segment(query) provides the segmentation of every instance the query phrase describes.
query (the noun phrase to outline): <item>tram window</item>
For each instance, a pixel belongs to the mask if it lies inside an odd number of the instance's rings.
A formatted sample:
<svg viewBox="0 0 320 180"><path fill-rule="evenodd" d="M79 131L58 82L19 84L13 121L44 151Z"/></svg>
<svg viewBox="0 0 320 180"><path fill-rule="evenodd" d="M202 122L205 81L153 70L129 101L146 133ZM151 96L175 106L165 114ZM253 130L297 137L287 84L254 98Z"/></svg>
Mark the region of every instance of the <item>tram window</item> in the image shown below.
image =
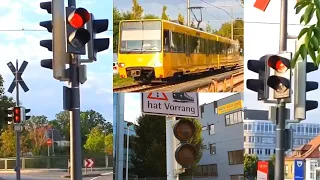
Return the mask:
<svg viewBox="0 0 320 180"><path fill-rule="evenodd" d="M201 38L199 38L200 42L199 54L200 53L205 53L205 40Z"/></svg>
<svg viewBox="0 0 320 180"><path fill-rule="evenodd" d="M179 41L179 37L177 33L173 32L171 34L171 40L170 51L173 52L178 52Z"/></svg>
<svg viewBox="0 0 320 180"><path fill-rule="evenodd" d="M197 50L198 42L198 38L191 36L189 36L190 40L189 39L190 53L197 53L196 48Z"/></svg>
<svg viewBox="0 0 320 180"><path fill-rule="evenodd" d="M164 30L163 37L164 50L165 52L169 52L170 47L170 43L169 32L168 30Z"/></svg>
<svg viewBox="0 0 320 180"><path fill-rule="evenodd" d="M211 41L212 47L211 45L211 50L212 54L216 54L216 41Z"/></svg>
<svg viewBox="0 0 320 180"><path fill-rule="evenodd" d="M177 32L177 34L179 38L178 48L178 52L183 52L181 53L185 52L185 35L183 34L178 34Z"/></svg>

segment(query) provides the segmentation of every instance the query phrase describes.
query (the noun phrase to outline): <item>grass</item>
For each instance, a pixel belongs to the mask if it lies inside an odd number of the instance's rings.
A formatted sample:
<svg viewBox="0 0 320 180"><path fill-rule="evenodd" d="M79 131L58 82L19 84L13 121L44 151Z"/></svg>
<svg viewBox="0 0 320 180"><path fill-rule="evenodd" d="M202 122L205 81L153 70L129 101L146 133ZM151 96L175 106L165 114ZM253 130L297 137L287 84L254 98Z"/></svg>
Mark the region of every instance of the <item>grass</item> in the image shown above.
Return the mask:
<svg viewBox="0 0 320 180"><path fill-rule="evenodd" d="M119 74L114 74L113 77L113 87L119 87L128 85L135 84L134 80L132 79L134 78L121 78L120 79Z"/></svg>

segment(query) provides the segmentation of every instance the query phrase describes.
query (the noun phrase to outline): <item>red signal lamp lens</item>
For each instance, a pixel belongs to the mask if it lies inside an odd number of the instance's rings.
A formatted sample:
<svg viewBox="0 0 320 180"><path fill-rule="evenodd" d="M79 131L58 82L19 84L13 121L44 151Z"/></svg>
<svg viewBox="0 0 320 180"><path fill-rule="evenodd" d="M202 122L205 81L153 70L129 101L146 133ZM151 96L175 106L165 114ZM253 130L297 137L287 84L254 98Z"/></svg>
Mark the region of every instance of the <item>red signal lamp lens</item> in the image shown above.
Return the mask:
<svg viewBox="0 0 320 180"><path fill-rule="evenodd" d="M276 70L277 71L281 73L285 72L288 68L283 64L281 60L279 60L277 61L275 66Z"/></svg>
<svg viewBox="0 0 320 180"><path fill-rule="evenodd" d="M73 13L69 15L68 20L70 24L73 28L79 28L83 27L85 23L87 23L90 19L91 15L90 14L86 9L82 8L77 8L79 9L76 9Z"/></svg>
<svg viewBox="0 0 320 180"><path fill-rule="evenodd" d="M80 28L84 25L82 17L78 14L74 14L70 20L69 21L70 25L75 28Z"/></svg>

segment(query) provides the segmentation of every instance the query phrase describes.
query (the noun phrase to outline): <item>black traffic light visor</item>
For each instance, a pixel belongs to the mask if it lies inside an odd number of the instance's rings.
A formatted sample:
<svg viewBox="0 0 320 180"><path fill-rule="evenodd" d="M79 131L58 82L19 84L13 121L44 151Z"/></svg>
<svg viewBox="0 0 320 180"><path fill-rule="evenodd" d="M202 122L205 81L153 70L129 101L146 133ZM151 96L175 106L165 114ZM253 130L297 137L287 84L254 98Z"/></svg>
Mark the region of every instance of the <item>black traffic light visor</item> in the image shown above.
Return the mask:
<svg viewBox="0 0 320 180"><path fill-rule="evenodd" d="M290 88L290 81L287 79L283 77L272 75L274 76L270 76L267 81L267 85L269 86L278 92L283 93Z"/></svg>
<svg viewBox="0 0 320 180"><path fill-rule="evenodd" d="M253 91L258 92L259 90L263 90L264 88L264 82L262 80L254 79L247 79L246 84L247 88Z"/></svg>
<svg viewBox="0 0 320 180"><path fill-rule="evenodd" d="M197 152L195 148L192 144L183 144L179 147L178 147L175 153L175 158L177 162L177 163L186 168L190 168L194 163L197 157Z"/></svg>
<svg viewBox="0 0 320 180"><path fill-rule="evenodd" d="M188 141L194 135L195 131L195 127L194 123L189 120L188 120L182 119L184 120L179 120L179 122L175 124L173 131L176 138L181 141Z"/></svg>
<svg viewBox="0 0 320 180"><path fill-rule="evenodd" d="M282 73L288 70L289 68L290 70L290 61L287 59L280 56L274 55L275 56L270 56L268 60L268 66L272 68L278 72Z"/></svg>
<svg viewBox="0 0 320 180"><path fill-rule="evenodd" d="M260 70L265 70L265 61L261 60L248 60L247 65L247 66L249 70L254 72L259 73Z"/></svg>
<svg viewBox="0 0 320 180"><path fill-rule="evenodd" d="M79 29L74 32L69 36L68 40L73 47L78 48L85 46L85 45L90 39L90 34L86 29L82 28Z"/></svg>

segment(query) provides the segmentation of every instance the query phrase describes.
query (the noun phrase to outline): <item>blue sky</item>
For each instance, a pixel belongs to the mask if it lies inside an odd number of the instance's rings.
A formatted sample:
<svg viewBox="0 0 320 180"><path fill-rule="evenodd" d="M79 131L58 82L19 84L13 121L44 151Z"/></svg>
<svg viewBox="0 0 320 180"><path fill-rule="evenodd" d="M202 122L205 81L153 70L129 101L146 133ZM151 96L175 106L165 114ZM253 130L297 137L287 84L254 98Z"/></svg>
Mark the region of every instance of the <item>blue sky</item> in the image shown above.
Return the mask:
<svg viewBox="0 0 320 180"><path fill-rule="evenodd" d="M280 28L279 24L280 20L280 1L271 1L265 12L263 12L253 7L255 0L245 0L245 11L244 16L245 21L244 42L244 47L245 51L244 56L245 61L252 59L258 59L262 56L266 54L276 54L279 49L279 40ZM296 1L288 1L288 35L298 35L300 31L305 26L299 25L300 16L304 11L303 9L299 15L295 15L295 11L294 8ZM255 92L245 89L244 97L245 101L245 105L249 108L262 109L268 109L268 105L261 102L257 102L257 96ZM303 123L319 123L318 118L320 115L320 108L307 112L307 118ZM308 73L308 81L320 81L320 70ZM307 93L307 99L312 100L318 100L319 102L320 96L319 89ZM295 40L288 40L287 49L288 52L295 52ZM252 72L245 68L245 79L250 78L258 78L258 75ZM288 104L286 108L291 108L291 118L293 118L293 104ZM314 23L316 19L315 15L311 23ZM277 24L269 24L271 23L279 23Z"/></svg>
<svg viewBox="0 0 320 180"><path fill-rule="evenodd" d="M225 9L229 13L235 18L243 18L243 8L239 5L240 0L190 0L191 7L198 6L204 7L202 14L203 14L203 22L199 27L205 27L208 22L213 29L219 29L222 23L227 22L225 21L230 21L230 17L225 12L214 7L215 6ZM167 13L171 19L177 19L179 12L185 17L185 22L187 19L187 5L186 0L152 0L154 1L146 0L137 0L144 9L144 14L155 14L161 17L163 4L164 5L168 6ZM131 10L132 4L132 0L114 0L114 5L120 9L125 11ZM193 10L197 18L200 19L200 10ZM195 18L192 13L190 13L191 20ZM227 7L221 7L223 6L229 6Z"/></svg>
<svg viewBox="0 0 320 180"><path fill-rule="evenodd" d="M48 20L52 17L44 10L40 9L39 4L42 1L28 0L3 0L0 5L0 23L5 26L0 27L0 73L3 77L5 82L5 88L7 89L13 80L13 76L6 64L10 61L15 62L16 59L19 59L21 64L23 59L30 62L22 76L30 90L25 94L22 90L19 98L25 107L31 108L31 114L36 115L46 115L50 120L54 118L55 114L62 110L62 86L67 84L55 80L51 70L40 67L40 59L48 59L52 57L52 53L39 45L40 40L51 38L51 34L46 31L46 29L39 26L39 22ZM112 50L112 43L110 43L110 50L99 53L98 57L98 61L87 65L88 73L87 71L88 78L87 82L81 86L80 90L81 94L81 110L87 110L92 109L101 113L108 121L112 122ZM77 7L84 7L90 12L94 14L96 19L110 19L110 24L108 29L112 30L112 1L100 0L77 0ZM97 37L112 37L112 31L106 33L102 33ZM7 95L15 97L15 93L11 94L7 93ZM44 30L42 31L29 31L31 30Z"/></svg>

